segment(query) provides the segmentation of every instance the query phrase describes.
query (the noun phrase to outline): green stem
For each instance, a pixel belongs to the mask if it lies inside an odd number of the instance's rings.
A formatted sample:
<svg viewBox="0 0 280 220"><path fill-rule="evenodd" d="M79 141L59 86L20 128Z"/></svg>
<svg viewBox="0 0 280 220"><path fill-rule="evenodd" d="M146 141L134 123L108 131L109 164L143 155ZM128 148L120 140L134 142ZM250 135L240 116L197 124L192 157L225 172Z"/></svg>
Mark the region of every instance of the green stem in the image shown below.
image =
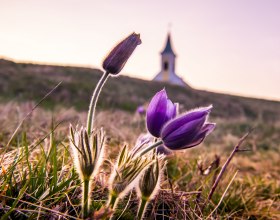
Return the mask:
<svg viewBox="0 0 280 220"><path fill-rule="evenodd" d="M146 210L146 207L148 203L146 202L148 202L146 198L142 198L140 204L137 214L137 220L142 220L143 217Z"/></svg>
<svg viewBox="0 0 280 220"><path fill-rule="evenodd" d="M87 180L84 180L83 185L83 189L82 206L82 216L83 218L87 218L89 213L90 198L89 193L89 182L91 181Z"/></svg>
<svg viewBox="0 0 280 220"><path fill-rule="evenodd" d="M114 212L117 205L119 198L118 200L118 195L116 193L112 192L111 191L109 198L107 207L109 207L113 212L110 218L110 220L113 218Z"/></svg>
<svg viewBox="0 0 280 220"><path fill-rule="evenodd" d="M104 72L97 85L93 93L89 107L88 115L87 120L87 129L88 135L90 135L92 131L92 128L94 120L94 116L95 110L99 95L104 85L110 74L108 73L110 72Z"/></svg>
<svg viewBox="0 0 280 220"><path fill-rule="evenodd" d="M163 141L161 140L148 147L143 150L140 154L140 156L142 156L153 149L162 144L163 144Z"/></svg>
<svg viewBox="0 0 280 220"><path fill-rule="evenodd" d="M118 198L117 194L113 193L110 194L109 203L108 202L109 205L109 209L110 207L113 211L115 209L117 204Z"/></svg>

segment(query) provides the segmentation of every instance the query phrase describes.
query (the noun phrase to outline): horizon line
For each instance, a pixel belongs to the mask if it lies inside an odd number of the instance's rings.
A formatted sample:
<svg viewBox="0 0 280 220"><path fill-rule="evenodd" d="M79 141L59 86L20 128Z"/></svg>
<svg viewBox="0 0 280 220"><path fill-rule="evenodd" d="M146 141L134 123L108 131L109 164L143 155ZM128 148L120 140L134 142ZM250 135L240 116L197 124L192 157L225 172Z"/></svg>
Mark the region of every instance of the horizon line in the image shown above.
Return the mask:
<svg viewBox="0 0 280 220"><path fill-rule="evenodd" d="M0 54L0 59L6 60L9 61L20 64L44 65L48 66L69 67L83 68L96 69L102 71L102 69L89 64L66 63L53 62L28 60L16 59L7 56L1 55ZM214 90L204 87L193 87L188 81L188 83L192 89L202 91L210 92L228 95L236 96L240 97L257 99L262 100L277 102L280 102L280 98L267 97L242 94L242 93L219 90L214 89ZM152 81L152 79L139 78L134 76L130 76L132 75L124 72L122 75L132 78L138 79L146 81Z"/></svg>

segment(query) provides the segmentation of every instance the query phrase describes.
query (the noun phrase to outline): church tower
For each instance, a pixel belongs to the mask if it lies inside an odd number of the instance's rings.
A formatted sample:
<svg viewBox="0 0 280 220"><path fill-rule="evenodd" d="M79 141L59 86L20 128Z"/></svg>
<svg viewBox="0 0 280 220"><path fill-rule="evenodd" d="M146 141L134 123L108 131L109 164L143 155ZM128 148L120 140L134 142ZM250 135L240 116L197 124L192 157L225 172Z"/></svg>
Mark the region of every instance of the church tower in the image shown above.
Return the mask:
<svg viewBox="0 0 280 220"><path fill-rule="evenodd" d="M168 34L166 44L164 49L161 53L161 69L160 73L156 75L156 77L152 80L165 82L169 83L184 86L187 84L179 77L177 75L175 72L175 63L176 55L173 50L172 47L171 40L171 36L169 32Z"/></svg>

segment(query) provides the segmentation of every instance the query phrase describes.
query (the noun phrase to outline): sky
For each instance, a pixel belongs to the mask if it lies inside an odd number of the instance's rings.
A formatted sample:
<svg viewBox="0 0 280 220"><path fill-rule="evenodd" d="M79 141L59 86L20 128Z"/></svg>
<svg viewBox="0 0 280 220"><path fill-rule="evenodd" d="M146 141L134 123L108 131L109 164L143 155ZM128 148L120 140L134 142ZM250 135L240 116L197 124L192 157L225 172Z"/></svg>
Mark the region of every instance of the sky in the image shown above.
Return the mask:
<svg viewBox="0 0 280 220"><path fill-rule="evenodd" d="M280 0L185 0L143 0L139 1L127 0L14 0L0 0L0 57L12 59L16 61L84 66L96 68L101 68L103 59L113 46L132 32L140 33L142 43L136 50L122 71L124 75L150 80L160 71L160 52L164 47L168 31L171 32L173 48L177 55L176 64L176 73L194 88L212 91L277 100L280 100Z"/></svg>

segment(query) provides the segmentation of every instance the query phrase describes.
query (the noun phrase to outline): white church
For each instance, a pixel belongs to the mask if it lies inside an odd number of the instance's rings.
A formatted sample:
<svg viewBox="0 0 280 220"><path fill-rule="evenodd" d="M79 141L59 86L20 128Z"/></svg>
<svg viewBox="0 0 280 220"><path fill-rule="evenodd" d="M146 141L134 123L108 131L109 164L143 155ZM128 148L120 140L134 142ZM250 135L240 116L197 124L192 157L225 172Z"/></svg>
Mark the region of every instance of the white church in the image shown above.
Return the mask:
<svg viewBox="0 0 280 220"><path fill-rule="evenodd" d="M183 79L178 76L175 72L175 65L176 55L173 50L172 47L171 40L171 36L169 32L168 34L166 44L164 49L161 53L161 71L155 76L153 80L155 81L159 81L177 85L184 86L188 86L183 80Z"/></svg>

